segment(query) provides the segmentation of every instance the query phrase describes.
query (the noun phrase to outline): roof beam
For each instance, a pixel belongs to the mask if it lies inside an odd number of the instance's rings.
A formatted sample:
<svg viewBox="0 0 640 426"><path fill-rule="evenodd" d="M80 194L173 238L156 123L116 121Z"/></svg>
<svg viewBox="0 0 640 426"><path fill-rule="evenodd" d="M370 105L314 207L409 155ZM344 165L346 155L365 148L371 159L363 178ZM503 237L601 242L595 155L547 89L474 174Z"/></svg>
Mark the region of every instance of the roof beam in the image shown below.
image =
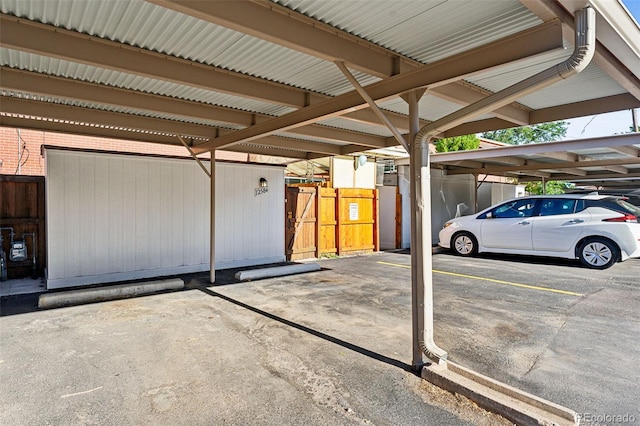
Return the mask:
<svg viewBox="0 0 640 426"><path fill-rule="evenodd" d="M20 19L0 13L0 46L89 65L200 88L300 108L329 97L266 80L193 62L162 54L128 46L102 39L46 25ZM342 118L383 126L377 117L368 108L360 111L344 114ZM398 129L408 130L408 119L400 114L387 112L388 117ZM226 116L222 115L218 120L225 121Z"/></svg>
<svg viewBox="0 0 640 426"><path fill-rule="evenodd" d="M640 164L640 158L636 159L624 158L623 159L617 158L617 159L582 161L555 163L531 162L521 166L506 166L486 165L482 168L456 169L449 169L448 174L490 174L494 172L500 173L509 172L526 172L536 170L554 170L577 169L584 167L596 167ZM490 158L484 158L488 162L493 160ZM580 174L581 172L572 174ZM448 162L445 164L451 164Z"/></svg>
<svg viewBox="0 0 640 426"><path fill-rule="evenodd" d="M584 170L576 168L564 168L562 169L565 173L578 176L585 176L589 173L585 170ZM558 169L553 168L549 168L547 169L540 169L543 170L547 170L554 171Z"/></svg>
<svg viewBox="0 0 640 426"><path fill-rule="evenodd" d="M352 68L383 78L389 77L399 73L414 70L420 67L420 63L343 31L285 7L269 1L261 0L234 2L213 2L174 0L148 0L158 5L265 40L332 62L338 61L346 63ZM447 90L434 90L434 95L465 106L491 94L474 91L460 84L454 84ZM517 125L529 125L527 112L515 106L506 106L497 110L498 116Z"/></svg>
<svg viewBox="0 0 640 426"><path fill-rule="evenodd" d="M270 146L275 148L306 153L312 152L328 156L341 155L340 146L329 144L289 138L285 137L274 136L261 139L251 146ZM242 151L259 154L261 152Z"/></svg>
<svg viewBox="0 0 640 426"><path fill-rule="evenodd" d="M176 135L190 137L199 140L209 139L217 133L225 134L230 131L213 127L167 120L90 109L14 98L2 97L2 109L4 113L43 118L42 122L60 122L79 125L80 134L88 134L82 131L97 128L117 129L116 135L130 133L133 139L138 140L134 136L139 133L163 136L161 137L150 137L143 140L179 145ZM272 136L258 140L255 145L272 145L275 149L302 152L306 156L306 152L315 152L327 155L340 155L340 146L277 136ZM14 121L5 116L0 116L0 124ZM70 133L78 133L71 130ZM104 131L99 134L104 135ZM254 153L264 153L263 151ZM248 152L243 150L239 152Z"/></svg>
<svg viewBox="0 0 640 426"><path fill-rule="evenodd" d="M586 116L636 108L640 108L640 101L629 93L617 95L568 104L534 110L529 113L529 125ZM476 133L491 131L514 127L512 119L507 120L503 118L492 118L490 119L480 120L469 122L453 128L445 132L444 136L449 137L466 135Z"/></svg>
<svg viewBox="0 0 640 426"><path fill-rule="evenodd" d="M387 119L385 115L375 102L352 74L344 63L337 60L335 63L355 89L367 103L371 109L392 134L397 142L404 147L407 152L409 148L407 140L391 122Z"/></svg>
<svg viewBox="0 0 640 426"><path fill-rule="evenodd" d="M254 145L240 144L232 148L231 151L238 152L243 152L253 154L267 155L272 156L289 158L304 159L308 159L308 154L304 152L279 148L275 148L270 145Z"/></svg>
<svg viewBox="0 0 640 426"><path fill-rule="evenodd" d="M398 67L397 61L403 58L373 44L287 8L267 1L235 1L231 2L207 1L147 0L154 4L222 26L329 61L338 59L348 63L357 69L383 78L395 74Z"/></svg>
<svg viewBox="0 0 640 426"><path fill-rule="evenodd" d="M524 176L534 176L547 179L551 177L552 175L551 173L539 171L528 171L526 175ZM514 172L508 173L508 174L516 177L520 180L523 175L520 173Z"/></svg>
<svg viewBox="0 0 640 426"><path fill-rule="evenodd" d="M513 156L507 156L503 157L499 157L491 160L498 163L512 165L517 166L521 166L525 164L527 164L527 162L524 158Z"/></svg>
<svg viewBox="0 0 640 426"><path fill-rule="evenodd" d="M368 85L366 90L374 101L387 99L417 88L443 85L498 65L511 62L550 50L554 50L562 45L560 23L541 24L542 25L465 52L423 66L417 70L405 73ZM237 143L249 141L261 136L302 126L324 118L334 117L353 110L365 107L366 103L355 90L328 100L318 103L260 124L235 132L231 135L219 138L198 148L204 151L212 148L221 149Z"/></svg>
<svg viewBox="0 0 640 426"><path fill-rule="evenodd" d="M97 84L78 81L5 67L0 67L0 88L15 91L62 98L94 103L98 103L174 115L181 118L194 118L200 120L208 120L240 125L246 128L252 124L266 121L272 118L266 115L258 114L190 101L145 93ZM347 130L318 125L310 125L293 130L291 133L309 136L331 142L352 143L374 148L386 146L384 137L375 136Z"/></svg>
<svg viewBox="0 0 640 426"><path fill-rule="evenodd" d="M288 132L293 138L297 135L304 135L328 142L337 142L341 145L348 143L355 144L366 149L386 147L386 138L379 136L356 132L348 130L316 124L312 124L293 129Z"/></svg>
<svg viewBox="0 0 640 426"><path fill-rule="evenodd" d="M580 181L580 182L592 180L604 180L620 178L621 177L617 175L613 175L606 173L596 172L594 173L589 173L585 176L578 178L574 176L567 174L558 174L552 175L552 179L555 180ZM629 178L640 178L640 173L629 173L623 177L626 179ZM527 178L523 178L522 181L529 181L534 179Z"/></svg>
<svg viewBox="0 0 640 426"><path fill-rule="evenodd" d="M242 111L196 102L156 95L125 89L33 72L14 69L2 65L0 69L0 88L14 91L61 98L78 101L119 106L131 109L137 109L200 119L217 121L225 123L249 126L260 119L264 120L271 117L258 115Z"/></svg>
<svg viewBox="0 0 640 426"><path fill-rule="evenodd" d="M555 151L553 152L547 152L538 154L538 155L558 160L565 162L576 162L580 161L580 156L577 154L565 151Z"/></svg>
<svg viewBox="0 0 640 426"><path fill-rule="evenodd" d="M200 88L298 108L320 101L327 97L281 84L245 75L155 52L133 47L91 36L0 14L0 46L8 48L127 73Z"/></svg>
<svg viewBox="0 0 640 426"><path fill-rule="evenodd" d="M596 51L592 61L629 92L638 100L640 100L640 80L605 47L600 41L596 40ZM565 38L568 40L574 40L575 23L574 18L558 1L543 0L519 0L522 4L544 21L557 18L566 24L563 28ZM574 2L574 7L582 7L580 2ZM599 38L599 32L596 36Z"/></svg>
<svg viewBox="0 0 640 426"><path fill-rule="evenodd" d="M448 170L457 170L458 166L459 168L472 169L484 169L487 165L483 162L472 160L464 160L462 161L458 161L454 163L448 164L446 164L446 169ZM450 169L450 167L455 167L452 169Z"/></svg>
<svg viewBox="0 0 640 426"><path fill-rule="evenodd" d="M604 169L615 173L622 174L627 174L629 173L629 169L623 166L608 165L608 166L603 167Z"/></svg>
<svg viewBox="0 0 640 426"><path fill-rule="evenodd" d="M340 118L343 118L368 124L377 124L384 128L384 126L369 107L341 115ZM409 130L409 121L408 116L390 111L384 110L385 115L387 118L398 130L408 132ZM421 120L421 125L426 125L429 121L425 120Z"/></svg>
<svg viewBox="0 0 640 426"><path fill-rule="evenodd" d="M611 147L609 148L619 153L626 155L630 157L640 157L640 149L635 147L636 146L620 146L616 147Z"/></svg>
<svg viewBox="0 0 640 426"><path fill-rule="evenodd" d="M635 98L633 95L627 93L579 102L572 103L546 108L535 110L530 113L530 124L535 124L586 116L612 112L636 108L640 108L640 100Z"/></svg>
<svg viewBox="0 0 640 426"><path fill-rule="evenodd" d="M75 123L56 121L49 119L35 119L22 116L4 115L0 115L0 125L3 126L16 128L72 134L95 137L100 137L130 141L153 143L160 143L170 145L177 145L177 140L175 135L165 135L142 132L133 132L127 129L106 127L93 126L86 123Z"/></svg>
<svg viewBox="0 0 640 426"><path fill-rule="evenodd" d="M492 94L491 92L474 87L471 87L468 83L456 82L447 85L431 88L428 93L442 99L464 106L474 103L483 99ZM497 109L493 112L498 118L512 123L511 127L516 126L522 126L530 124L530 109L518 104L511 104Z"/></svg>
<svg viewBox="0 0 640 426"><path fill-rule="evenodd" d="M449 137L462 136L477 133L479 133L514 127L512 122L499 118L492 118L488 119L472 121L457 126L444 132L443 137Z"/></svg>
<svg viewBox="0 0 640 426"><path fill-rule="evenodd" d="M358 145L349 144L341 147L341 155L347 155L355 153L364 151L363 147ZM389 138L388 140L392 141L395 143L388 144L381 148L385 148L399 146L395 139L396 138ZM405 137L408 136L407 134Z"/></svg>
<svg viewBox="0 0 640 426"><path fill-rule="evenodd" d="M630 134L565 141L518 145L483 149L472 151L461 151L435 154L431 159L431 163L444 163L464 159L476 159L485 160L489 158L509 156L530 155L537 155L545 152L562 151L566 151L595 148L606 148L613 149L636 144L640 144L640 134Z"/></svg>
<svg viewBox="0 0 640 426"><path fill-rule="evenodd" d="M213 127L162 119L152 118L72 106L7 97L1 97L2 112L37 117L49 118L61 121L73 122L126 129L133 131L143 131L151 133L159 133L169 135L178 135L200 139L211 139L215 137L217 129ZM172 144L180 144L176 136Z"/></svg>

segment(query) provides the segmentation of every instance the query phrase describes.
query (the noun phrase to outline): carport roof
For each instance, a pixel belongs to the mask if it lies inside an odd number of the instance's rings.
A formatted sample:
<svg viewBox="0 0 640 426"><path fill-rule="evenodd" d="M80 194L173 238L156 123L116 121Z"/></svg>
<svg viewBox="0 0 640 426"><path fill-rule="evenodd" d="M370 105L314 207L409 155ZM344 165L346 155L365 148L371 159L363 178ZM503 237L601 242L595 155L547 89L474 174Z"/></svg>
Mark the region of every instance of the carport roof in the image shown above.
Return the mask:
<svg viewBox="0 0 640 426"><path fill-rule="evenodd" d="M485 174L518 178L518 181L545 180L562 180L600 186L607 180L609 186L631 186L640 187L640 134L633 134L555 142L488 148L475 150L432 154L431 159L432 166L445 170L448 175L467 174ZM408 164L408 159L396 160L397 164Z"/></svg>
<svg viewBox="0 0 640 426"><path fill-rule="evenodd" d="M77 0L0 0L0 125L180 145L179 135L197 151L221 149L303 159L348 154L399 145L334 63L341 60L401 132L408 132L408 105L400 96L415 89L427 89L420 101L421 126L430 123L567 58L572 51L574 10L590 4L597 13L597 54L584 72L440 134L451 136L640 107L640 28L620 2L607 0L576 1L572 0L431 1L348 1L267 0L220 2L183 2L175 0L121 0L112 2Z"/></svg>

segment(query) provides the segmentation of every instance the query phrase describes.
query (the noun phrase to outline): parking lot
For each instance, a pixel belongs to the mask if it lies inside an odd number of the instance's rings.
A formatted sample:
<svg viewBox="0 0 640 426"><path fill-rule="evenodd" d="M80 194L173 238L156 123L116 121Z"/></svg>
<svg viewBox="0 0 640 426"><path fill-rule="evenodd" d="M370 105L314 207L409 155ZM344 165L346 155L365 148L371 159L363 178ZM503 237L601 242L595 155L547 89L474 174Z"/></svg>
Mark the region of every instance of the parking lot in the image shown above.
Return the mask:
<svg viewBox="0 0 640 426"><path fill-rule="evenodd" d="M56 424L408 424L499 424L500 420L464 400L425 383L410 371L411 356L410 255L402 252L387 252L364 256L321 260L321 272L239 283L222 270L217 285L208 287L206 274L184 277L188 288L184 291L45 311L28 309L33 297L5 298L0 323L0 421L1 425ZM434 255L435 337L438 345L449 352L450 360L584 414L585 424L608 424L640 422L637 361L640 357L640 260L631 260L602 271L588 270L570 261L499 256L462 258L443 253Z"/></svg>

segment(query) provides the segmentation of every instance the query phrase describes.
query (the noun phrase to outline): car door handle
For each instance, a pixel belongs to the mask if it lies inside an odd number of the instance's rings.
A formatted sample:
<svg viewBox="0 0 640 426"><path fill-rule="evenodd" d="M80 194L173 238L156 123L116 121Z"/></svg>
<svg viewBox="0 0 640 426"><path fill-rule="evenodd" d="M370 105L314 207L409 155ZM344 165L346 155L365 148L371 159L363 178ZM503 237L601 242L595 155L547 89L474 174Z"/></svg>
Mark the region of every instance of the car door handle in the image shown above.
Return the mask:
<svg viewBox="0 0 640 426"><path fill-rule="evenodd" d="M524 220L519 222L518 223L518 224L523 225L528 225L531 223L528 221Z"/></svg>
<svg viewBox="0 0 640 426"><path fill-rule="evenodd" d="M573 219L568 222L574 224L580 223L582 223L585 221L581 219Z"/></svg>

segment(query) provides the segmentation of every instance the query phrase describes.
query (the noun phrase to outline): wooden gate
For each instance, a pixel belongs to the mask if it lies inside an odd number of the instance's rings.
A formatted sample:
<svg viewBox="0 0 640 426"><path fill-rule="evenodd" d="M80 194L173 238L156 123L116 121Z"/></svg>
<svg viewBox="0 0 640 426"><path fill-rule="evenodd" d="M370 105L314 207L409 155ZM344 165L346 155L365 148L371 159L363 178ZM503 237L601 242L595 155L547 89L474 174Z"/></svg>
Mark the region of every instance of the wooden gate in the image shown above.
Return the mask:
<svg viewBox="0 0 640 426"><path fill-rule="evenodd" d="M378 190L347 188L326 188L315 186L291 186L286 188L286 232L285 239L287 260L297 260L334 254L369 252L379 250L378 217Z"/></svg>
<svg viewBox="0 0 640 426"><path fill-rule="evenodd" d="M28 277L32 274L34 248L31 236L22 235L34 233L36 244L35 250L36 260L36 276L42 276L46 263L45 197L45 178L40 176L22 176L0 175L0 228L13 228L15 240L24 240L26 244L28 259L21 262L7 261L7 274L9 279ZM8 260L11 242L10 237L10 230L2 230L2 248Z"/></svg>
<svg viewBox="0 0 640 426"><path fill-rule="evenodd" d="M299 260L316 256L317 249L316 245L317 187L291 186L286 186L286 201L285 245L287 260Z"/></svg>

